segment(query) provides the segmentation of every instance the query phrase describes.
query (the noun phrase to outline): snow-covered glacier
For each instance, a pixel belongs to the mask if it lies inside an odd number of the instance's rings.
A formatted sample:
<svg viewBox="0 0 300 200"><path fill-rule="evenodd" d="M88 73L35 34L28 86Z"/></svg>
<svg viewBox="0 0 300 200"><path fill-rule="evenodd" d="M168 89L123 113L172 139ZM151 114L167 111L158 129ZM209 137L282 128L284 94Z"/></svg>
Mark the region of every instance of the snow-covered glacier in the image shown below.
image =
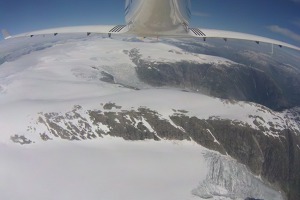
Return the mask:
<svg viewBox="0 0 300 200"><path fill-rule="evenodd" d="M105 199L109 200L122 199L159 199L163 200L202 199L222 200L251 198L269 200L283 200L286 196L277 183L271 182L265 177L263 165L267 165L265 152L273 155L272 145L282 149L287 146L285 137L292 131L291 138L300 133L298 108L277 112L259 104L212 97L188 88L166 86L158 87L143 81L137 72L138 65L143 64L146 71L159 74L160 68L152 67L158 63L179 63L183 61L194 65L214 67L225 74L225 68L235 70L237 63L225 58L189 52L165 42L149 41L137 41L133 42L121 39L111 39L95 36L82 39L51 39L44 43L44 38L27 39L5 43L1 46L0 84L0 199L50 199ZM222 135L230 132L238 138L244 141L239 144L227 140ZM281 170L276 166L273 170L277 172ZM298 155L296 144L295 157Z"/></svg>

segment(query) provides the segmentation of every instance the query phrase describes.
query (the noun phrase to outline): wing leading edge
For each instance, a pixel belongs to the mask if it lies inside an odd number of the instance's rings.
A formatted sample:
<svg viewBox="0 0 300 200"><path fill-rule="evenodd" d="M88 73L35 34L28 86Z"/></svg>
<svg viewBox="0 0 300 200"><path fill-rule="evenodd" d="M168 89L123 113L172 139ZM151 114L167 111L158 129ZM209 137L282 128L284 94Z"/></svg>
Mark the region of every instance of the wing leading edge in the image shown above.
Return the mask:
<svg viewBox="0 0 300 200"><path fill-rule="evenodd" d="M193 37L202 38L206 41L206 38L221 38L225 40L226 41L229 39L245 40L250 41L256 42L257 44L262 43L267 43L277 45L280 47L286 47L300 51L300 48L294 45L289 44L284 42L268 38L255 35L237 32L228 31L211 29L210 29L209 29L189 28L188 36Z"/></svg>
<svg viewBox="0 0 300 200"><path fill-rule="evenodd" d="M220 38L226 41L229 39L234 39L252 41L258 43L267 43L277 45L280 47L286 47L300 51L299 47L280 41L268 38L255 35L237 32L221 30L209 29L189 28L186 33L174 34L167 33L162 35L157 35L163 37L180 37L184 38L191 37L202 38L206 41L206 38ZM130 31L128 26L124 25L107 25L105 26L83 26L65 27L49 29L42 30L30 32L12 36L5 30L2 31L5 39L15 38L22 37L33 37L39 35L49 35L53 34L55 37L57 34L80 33L85 33L89 35L93 33L104 34L108 34L109 37L112 34L116 34L120 35L125 34L135 34L134 32Z"/></svg>
<svg viewBox="0 0 300 200"><path fill-rule="evenodd" d="M5 39L17 38L22 37L33 37L39 35L49 35L53 34L55 36L59 34L80 33L85 33L89 35L93 33L104 34L108 34L109 36L112 34L125 34L129 31L126 25L107 25L105 26L83 26L65 27L48 29L35 31L20 34L12 36L5 34L4 36L4 33L8 33L4 30L3 29L3 34Z"/></svg>

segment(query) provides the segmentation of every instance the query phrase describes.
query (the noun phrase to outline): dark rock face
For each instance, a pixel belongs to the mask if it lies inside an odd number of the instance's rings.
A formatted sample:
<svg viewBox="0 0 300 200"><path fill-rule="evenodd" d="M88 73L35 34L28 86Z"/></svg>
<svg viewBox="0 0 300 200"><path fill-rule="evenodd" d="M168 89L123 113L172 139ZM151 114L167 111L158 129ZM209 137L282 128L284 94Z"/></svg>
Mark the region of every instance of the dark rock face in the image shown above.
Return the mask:
<svg viewBox="0 0 300 200"><path fill-rule="evenodd" d="M267 130L274 133L275 137L265 134L265 128L259 123L255 129L244 123L227 120L212 118L205 120L187 116L187 111L181 110L173 110L174 114L169 117L169 119L162 118L159 113L144 107L141 107L135 110L120 110L123 108L113 103L108 103L103 105L103 109L85 111L79 106L75 106L73 110L65 114L53 113L41 113L38 122L46 127L47 131L40 133L41 139L46 141L58 137L62 139L73 140L81 140L94 139L108 135L122 138L126 140L143 140L147 139L156 140L192 140L205 147L219 152L223 154L227 154L236 159L241 163L246 165L254 174L260 175L276 189L284 191L290 200L300 199L300 136L292 129L288 127L279 131L275 126ZM29 141L23 136L14 136L12 140L19 143L20 141L25 144ZM250 117L257 121L258 116ZM265 123L270 125L271 123L262 119ZM33 126L28 129L34 130Z"/></svg>
<svg viewBox="0 0 300 200"><path fill-rule="evenodd" d="M32 141L28 139L23 135L13 135L15 136L11 136L11 140L15 143L18 143L22 145L31 144L32 142Z"/></svg>
<svg viewBox="0 0 300 200"><path fill-rule="evenodd" d="M238 100L255 102L273 109L278 109L286 106L282 93L274 81L263 73L252 68L248 68L238 65L230 67L224 66L216 66L208 64L201 64L189 63L185 61L178 63L159 63L151 64L153 69L144 66L150 65L142 62L136 70L140 79L153 86L169 86L187 89L194 91L201 91L211 96L228 99L233 99Z"/></svg>
<svg viewBox="0 0 300 200"><path fill-rule="evenodd" d="M177 125L181 126L190 133L195 141L205 147L216 150L222 153L225 152L250 168L252 172L265 178L271 183L283 189L288 195L289 199L296 199L300 198L299 190L300 186L299 184L300 176L299 170L294 167L296 166L300 167L300 152L298 148L300 136L297 136L288 129L284 130L279 133L280 137L275 138L264 135L261 131L253 129L249 127L231 123L231 121L225 120L200 120L196 118L191 118L184 116L173 116L172 119ZM210 131L220 144L219 147L217 147L204 140L205 134L201 133L202 131L209 129Z"/></svg>
<svg viewBox="0 0 300 200"><path fill-rule="evenodd" d="M199 54L204 54L226 58L233 61L242 64L250 73L253 69L257 70L266 77L265 81L256 83L257 87L252 89L245 100L260 103L273 109L280 110L300 105L300 70L299 53L291 54L293 53L287 53L281 49L274 49L274 54L271 54L271 48L268 46L267 48L259 46L255 44L240 41L236 42L231 40L230 43L225 44L221 41L213 39L209 41L208 45L202 44L197 41L190 41L186 40L183 42L177 41L167 41L166 43L176 46L188 52ZM264 84L268 84L275 85L279 93L276 94L278 99L277 104L271 101L267 98L262 98L256 93L265 92L269 92L269 95L275 94L273 89L263 91L265 86ZM250 86L248 81L241 81L237 87L248 87ZM218 81L219 77L219 73L215 73L214 81ZM248 80L252 75L255 81L256 81L256 77L249 73L245 80ZM234 77L240 77L240 72L234 74ZM234 94L230 98L239 99ZM221 82L226 84L228 82ZM264 94L268 93L261 93Z"/></svg>
<svg viewBox="0 0 300 200"><path fill-rule="evenodd" d="M283 55L273 56L253 51L245 51L238 48L225 49L223 48L211 48L189 43L184 46L176 43L172 44L192 53L202 53L227 58L241 64L237 64L228 66L211 64L198 64L185 61L174 63L168 63L150 62L142 59L142 55L140 55L138 49L133 49L127 53L137 66L136 70L139 77L142 81L154 86L169 86L189 89L195 91L200 91L212 96L231 99L249 101L261 104L276 110L281 110L300 105L300 73L299 66L293 66L285 63L282 59Z"/></svg>
<svg viewBox="0 0 300 200"><path fill-rule="evenodd" d="M103 77L100 79L101 81L110 83L114 84L115 82L114 77L110 74L106 72L102 71L101 73Z"/></svg>
<svg viewBox="0 0 300 200"><path fill-rule="evenodd" d="M101 134L114 136L121 137L126 140L140 140L151 139L158 140L162 139L173 140L183 140L185 139L190 140L187 134L171 125L168 121L159 118L159 114L146 108L140 108L136 111L122 111L121 113L111 112L106 112L88 111L94 124L101 124L105 125L109 127L110 131L106 133L102 131L98 132ZM152 128L152 130L148 129L143 122L144 119Z"/></svg>
<svg viewBox="0 0 300 200"><path fill-rule="evenodd" d="M221 98L255 102L273 109L278 110L288 107L288 103L283 94L282 90L274 80L264 72L254 68L236 64L227 65L205 64L201 64L184 61L173 63L169 63L151 62L143 60L137 49L133 49L128 53L132 60L137 66L136 71L140 80L141 80L153 86L169 86L187 89L194 91L200 91L212 96Z"/></svg>

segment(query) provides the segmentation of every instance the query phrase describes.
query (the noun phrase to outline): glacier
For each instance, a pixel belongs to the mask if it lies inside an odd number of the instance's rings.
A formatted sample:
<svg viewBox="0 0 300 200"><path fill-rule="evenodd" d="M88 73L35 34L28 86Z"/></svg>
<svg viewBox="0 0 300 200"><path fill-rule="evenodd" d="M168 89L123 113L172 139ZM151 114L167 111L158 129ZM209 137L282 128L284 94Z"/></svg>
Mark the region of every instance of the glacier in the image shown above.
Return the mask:
<svg viewBox="0 0 300 200"><path fill-rule="evenodd" d="M67 141L53 135L47 123L39 123L38 119L50 113L55 113L56 118L49 118L49 122L71 132L72 129L86 130L89 124L91 132L102 131L107 134L113 129L108 125L99 123L95 125L88 114L90 110L105 113L113 112L122 115L123 111L136 111L142 107L158 113L159 117L169 123L176 129L184 132L186 130L170 118L176 115L184 115L191 118L196 117L201 120L217 119L230 121L255 130L262 130L264 136L277 139L281 137L280 132L289 127L296 132L300 130L299 123L296 122L298 109L276 112L255 103L231 101L169 87L157 88L143 82L137 77L135 64L128 54L132 50L137 50L142 58L150 62L179 62L183 60L195 63L229 67L237 63L221 57L190 53L169 44L157 42L129 42L125 40L104 38L97 36L87 39L70 39L64 40L54 39L42 44L43 39L37 38L37 43L10 54L0 66L0 199L92 199L179 199L210 199L217 200L238 199L243 200L249 197L264 199L284 200L285 196L280 190L258 175L253 173L244 165L229 156L207 149L191 140L178 141L174 140L169 141L157 135L160 141L147 140L143 141L127 141L107 135L89 140ZM149 132L157 132L146 117L134 118L127 117L137 129L139 123L143 124ZM30 145L19 146L10 139L13 135L23 136L32 141ZM6 46L10 50L28 43L28 39L23 43L14 43L0 48L2 54ZM104 109L103 104L114 103L121 108L114 107L109 111ZM216 144L222 145L213 134L213 130L207 129ZM46 142L40 137L42 132L52 139ZM112 77L111 82L102 80L106 77ZM121 123L119 119L115 119L115 123ZM74 109L80 104L80 109Z"/></svg>

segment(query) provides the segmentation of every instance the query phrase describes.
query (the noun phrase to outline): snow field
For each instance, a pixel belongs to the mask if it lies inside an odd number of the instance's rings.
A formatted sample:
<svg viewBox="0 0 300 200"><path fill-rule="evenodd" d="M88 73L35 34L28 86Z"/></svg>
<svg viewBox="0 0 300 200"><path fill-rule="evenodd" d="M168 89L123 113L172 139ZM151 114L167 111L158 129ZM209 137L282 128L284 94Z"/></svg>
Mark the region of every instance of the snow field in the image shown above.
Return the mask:
<svg viewBox="0 0 300 200"><path fill-rule="evenodd" d="M139 199L151 200L155 199L160 200L170 199L175 200L192 199L191 191L199 182L205 178L208 169L203 156L204 149L196 144L185 142L178 144L166 141L160 142L149 141L137 142L129 142L114 138L105 138L100 140L94 141L76 143L51 142L40 145L38 144L25 147L18 147L7 145L0 145L0 159L6 161L0 165L0 199L5 199L14 200L25 199L38 200L42 199L49 200L61 200L65 199L80 200L84 199L95 200L101 199L110 200L122 199L123 200L141 200Z"/></svg>

